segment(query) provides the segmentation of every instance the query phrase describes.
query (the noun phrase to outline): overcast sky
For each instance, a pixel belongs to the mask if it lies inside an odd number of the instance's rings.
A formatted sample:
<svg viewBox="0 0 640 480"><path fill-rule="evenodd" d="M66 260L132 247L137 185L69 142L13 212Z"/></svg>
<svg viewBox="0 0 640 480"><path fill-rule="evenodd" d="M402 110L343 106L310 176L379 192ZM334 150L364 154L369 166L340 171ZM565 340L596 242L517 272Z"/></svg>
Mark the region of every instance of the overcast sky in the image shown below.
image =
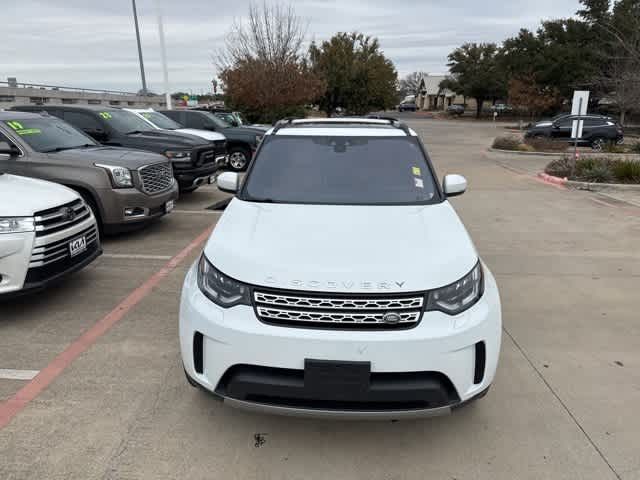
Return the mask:
<svg viewBox="0 0 640 480"><path fill-rule="evenodd" d="M534 28L544 19L572 16L579 7L578 0L294 0L293 4L297 14L307 20L309 39L326 40L335 32L356 30L379 38L385 54L393 60L400 75L419 70L434 73L446 72L447 53L466 41L499 41L518 32L521 27ZM13 75L23 82L135 91L141 88L132 15L131 0L21 0L3 8L2 33L0 44L0 80ZM216 49L220 48L232 22L246 14L250 0L160 0L164 12L171 90L208 91L215 72L211 59ZM137 0L147 80L150 90L163 92L156 17L154 0Z"/></svg>

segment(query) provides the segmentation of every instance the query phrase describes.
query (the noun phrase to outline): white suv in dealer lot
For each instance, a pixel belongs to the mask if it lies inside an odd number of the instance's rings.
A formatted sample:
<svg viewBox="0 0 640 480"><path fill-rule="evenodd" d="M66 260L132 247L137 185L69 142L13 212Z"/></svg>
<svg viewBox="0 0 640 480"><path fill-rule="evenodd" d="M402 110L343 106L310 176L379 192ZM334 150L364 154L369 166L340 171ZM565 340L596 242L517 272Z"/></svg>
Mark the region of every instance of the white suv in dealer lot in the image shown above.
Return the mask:
<svg viewBox="0 0 640 480"><path fill-rule="evenodd" d="M67 187L41 180L0 173L0 299L43 288L67 274L79 270L93 261L102 253L96 222L91 210L77 193Z"/></svg>
<svg viewBox="0 0 640 480"><path fill-rule="evenodd" d="M267 133L240 188L237 173L226 172L217 177L220 190L238 192L221 217L199 260L192 267L185 278L180 309L180 342L185 371L190 382L214 393L229 405L275 413L353 418L398 418L442 414L486 394L495 376L501 341L501 308L497 285L447 198L465 192L466 180L458 175L446 175L440 188L432 165L415 131L394 120L345 118L283 121Z"/></svg>

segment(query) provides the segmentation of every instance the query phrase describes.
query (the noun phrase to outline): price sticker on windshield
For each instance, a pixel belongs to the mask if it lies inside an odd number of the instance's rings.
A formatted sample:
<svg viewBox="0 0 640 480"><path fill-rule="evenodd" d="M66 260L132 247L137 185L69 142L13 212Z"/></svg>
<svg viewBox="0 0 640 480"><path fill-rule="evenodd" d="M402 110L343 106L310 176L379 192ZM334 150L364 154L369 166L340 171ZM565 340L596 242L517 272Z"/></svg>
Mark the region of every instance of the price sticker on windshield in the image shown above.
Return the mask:
<svg viewBox="0 0 640 480"><path fill-rule="evenodd" d="M412 166L412 172L414 176L421 176L421 169L418 167L414 166L413 168Z"/></svg>
<svg viewBox="0 0 640 480"><path fill-rule="evenodd" d="M37 128L26 128L21 122L17 121L6 121L5 123L16 132L17 135L23 136L27 135L40 134L41 130Z"/></svg>
<svg viewBox="0 0 640 480"><path fill-rule="evenodd" d="M108 112L100 112L99 114L102 118L107 120L112 119L112 114Z"/></svg>

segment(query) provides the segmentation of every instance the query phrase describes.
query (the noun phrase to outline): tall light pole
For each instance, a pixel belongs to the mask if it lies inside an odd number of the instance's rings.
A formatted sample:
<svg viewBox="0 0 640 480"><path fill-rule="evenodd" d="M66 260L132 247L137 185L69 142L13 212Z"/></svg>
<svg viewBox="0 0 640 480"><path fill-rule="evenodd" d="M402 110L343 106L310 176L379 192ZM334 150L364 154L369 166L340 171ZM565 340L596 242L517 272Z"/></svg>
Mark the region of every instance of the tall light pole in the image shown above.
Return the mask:
<svg viewBox="0 0 640 480"><path fill-rule="evenodd" d="M138 21L136 5L136 0L132 0L133 13L135 26L136 35L138 52L140 68L142 84L142 91L145 96L147 93L147 88L144 67L140 37Z"/></svg>
<svg viewBox="0 0 640 480"><path fill-rule="evenodd" d="M169 84L166 51L164 33L162 15L160 0L156 0L156 6L158 21L158 26L159 32L161 53L161 57L163 69L163 75L164 85L166 100L166 106L168 110L172 109L171 95L169 89L170 89Z"/></svg>

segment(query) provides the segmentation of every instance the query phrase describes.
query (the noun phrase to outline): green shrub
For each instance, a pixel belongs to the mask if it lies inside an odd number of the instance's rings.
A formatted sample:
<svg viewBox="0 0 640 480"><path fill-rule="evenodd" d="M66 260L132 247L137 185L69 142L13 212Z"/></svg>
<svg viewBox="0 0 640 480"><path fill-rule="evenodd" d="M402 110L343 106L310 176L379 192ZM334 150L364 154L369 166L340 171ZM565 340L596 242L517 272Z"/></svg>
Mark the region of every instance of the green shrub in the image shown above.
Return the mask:
<svg viewBox="0 0 640 480"><path fill-rule="evenodd" d="M545 173L558 177L564 178L570 176L571 168L571 157L567 156L560 159L554 160L547 165L545 169Z"/></svg>
<svg viewBox="0 0 640 480"><path fill-rule="evenodd" d="M580 159L576 162L575 169L575 177L584 177L586 171L589 171L600 165L604 164L604 159L596 158L583 158L585 159Z"/></svg>
<svg viewBox="0 0 640 480"><path fill-rule="evenodd" d="M623 183L640 183L640 161L622 160L613 163L611 170L616 181Z"/></svg>
<svg viewBox="0 0 640 480"><path fill-rule="evenodd" d="M492 147L496 149L515 151L519 150L519 146L523 143L521 141L518 137L510 136L505 136L501 137L497 137L494 141Z"/></svg>
<svg viewBox="0 0 640 480"><path fill-rule="evenodd" d="M604 144L603 149L602 151L606 153L619 154L626 153L628 149L624 147L626 146L616 144L611 142L608 142Z"/></svg>
<svg viewBox="0 0 640 480"><path fill-rule="evenodd" d="M640 141L639 141L630 146L630 152L640 154Z"/></svg>
<svg viewBox="0 0 640 480"><path fill-rule="evenodd" d="M609 165L602 163L594 163L591 167L587 168L582 168L581 174L577 176L582 180L589 182L598 183L609 183L614 179L613 173Z"/></svg>
<svg viewBox="0 0 640 480"><path fill-rule="evenodd" d="M534 152L535 150L535 148L530 145L523 143L519 145L518 145L517 149L518 151L529 152Z"/></svg>

